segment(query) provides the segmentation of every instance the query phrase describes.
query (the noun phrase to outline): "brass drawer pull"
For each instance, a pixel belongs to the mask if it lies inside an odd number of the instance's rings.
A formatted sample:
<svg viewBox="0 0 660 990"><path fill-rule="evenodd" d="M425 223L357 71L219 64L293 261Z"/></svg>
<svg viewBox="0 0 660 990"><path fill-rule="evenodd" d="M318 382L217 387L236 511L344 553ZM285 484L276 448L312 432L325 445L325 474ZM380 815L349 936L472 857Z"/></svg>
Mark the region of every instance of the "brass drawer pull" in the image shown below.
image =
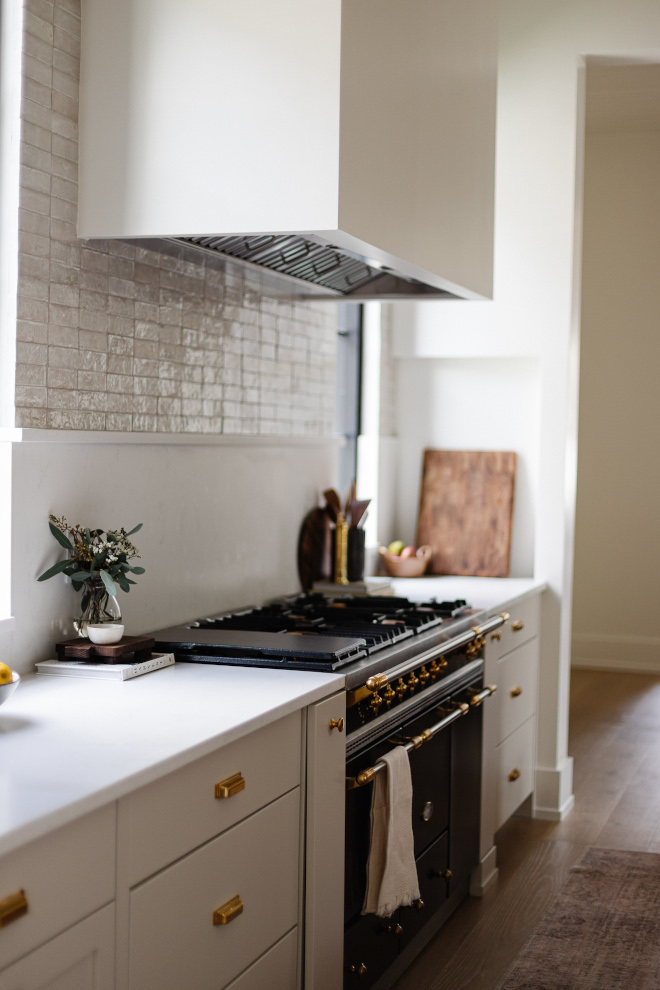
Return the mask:
<svg viewBox="0 0 660 990"><path fill-rule="evenodd" d="M213 916L213 925L224 925L228 924L243 913L244 906L238 894L236 896L214 911Z"/></svg>
<svg viewBox="0 0 660 990"><path fill-rule="evenodd" d="M216 799L228 798L244 790L246 785L245 780L240 772L238 772L223 780L215 785L215 795Z"/></svg>
<svg viewBox="0 0 660 990"><path fill-rule="evenodd" d="M16 920L28 911L28 902L25 895L25 891L21 889L15 893L1 900L0 901L0 928L5 926Z"/></svg>
<svg viewBox="0 0 660 990"><path fill-rule="evenodd" d="M517 620L513 622L511 627L514 632L520 631L524 628L524 624L522 620Z"/></svg>
<svg viewBox="0 0 660 990"><path fill-rule="evenodd" d="M515 686L510 690L510 694L511 698L518 697L522 694L522 688L519 686Z"/></svg>
<svg viewBox="0 0 660 990"><path fill-rule="evenodd" d="M340 733L343 732L344 726L344 718L340 716L339 720L331 719L329 723L329 729L337 728Z"/></svg>
<svg viewBox="0 0 660 990"><path fill-rule="evenodd" d="M515 768L509 773L508 778L509 782L513 782L517 780L520 776L520 770L517 768Z"/></svg>

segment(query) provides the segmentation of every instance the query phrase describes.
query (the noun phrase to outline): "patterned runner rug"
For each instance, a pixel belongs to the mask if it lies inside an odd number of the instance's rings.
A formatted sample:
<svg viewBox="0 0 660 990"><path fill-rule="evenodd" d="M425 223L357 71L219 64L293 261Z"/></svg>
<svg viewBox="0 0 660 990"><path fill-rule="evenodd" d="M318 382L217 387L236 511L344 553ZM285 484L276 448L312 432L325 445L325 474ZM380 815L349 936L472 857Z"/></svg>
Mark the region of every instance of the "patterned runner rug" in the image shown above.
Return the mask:
<svg viewBox="0 0 660 990"><path fill-rule="evenodd" d="M580 863L573 868L556 901L516 960L498 990L660 990L660 854L590 848Z"/></svg>

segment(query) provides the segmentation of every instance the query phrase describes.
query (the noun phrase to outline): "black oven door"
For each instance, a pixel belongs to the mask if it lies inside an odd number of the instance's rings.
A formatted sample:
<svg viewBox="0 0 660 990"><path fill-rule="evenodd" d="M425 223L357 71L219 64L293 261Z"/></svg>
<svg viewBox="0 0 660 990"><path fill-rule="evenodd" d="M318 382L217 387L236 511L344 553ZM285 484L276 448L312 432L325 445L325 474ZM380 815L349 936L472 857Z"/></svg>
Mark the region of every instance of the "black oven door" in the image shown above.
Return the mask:
<svg viewBox="0 0 660 990"><path fill-rule="evenodd" d="M453 892L465 887L466 878L478 862L480 806L481 752L481 708L471 708L468 715L457 720L409 756L413 786L412 821L415 853L420 884L420 903L400 910L387 919L361 914L366 888L366 870L369 852L372 784L348 790L346 798L345 895L345 987L368 988L380 978L395 961L400 951L438 915ZM423 714L391 730L386 738L355 755L347 764L347 776L354 778L361 771L372 765L398 741L416 735L440 720L443 712L461 702L469 702L471 692L480 686L477 681L450 698L436 703Z"/></svg>

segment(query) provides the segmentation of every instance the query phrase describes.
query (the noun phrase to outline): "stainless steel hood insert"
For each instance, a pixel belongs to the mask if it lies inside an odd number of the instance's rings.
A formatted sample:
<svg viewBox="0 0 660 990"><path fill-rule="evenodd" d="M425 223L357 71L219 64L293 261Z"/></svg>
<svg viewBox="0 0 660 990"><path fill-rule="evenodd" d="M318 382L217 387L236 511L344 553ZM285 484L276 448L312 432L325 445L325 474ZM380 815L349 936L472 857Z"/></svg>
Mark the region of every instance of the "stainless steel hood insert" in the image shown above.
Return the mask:
<svg viewBox="0 0 660 990"><path fill-rule="evenodd" d="M190 236L177 239L252 264L306 284L308 290L314 286L317 297L320 290L331 296L377 299L411 297L455 298L451 293L413 279L407 278L389 269L376 267L332 245L314 241L296 234L257 234L244 236Z"/></svg>

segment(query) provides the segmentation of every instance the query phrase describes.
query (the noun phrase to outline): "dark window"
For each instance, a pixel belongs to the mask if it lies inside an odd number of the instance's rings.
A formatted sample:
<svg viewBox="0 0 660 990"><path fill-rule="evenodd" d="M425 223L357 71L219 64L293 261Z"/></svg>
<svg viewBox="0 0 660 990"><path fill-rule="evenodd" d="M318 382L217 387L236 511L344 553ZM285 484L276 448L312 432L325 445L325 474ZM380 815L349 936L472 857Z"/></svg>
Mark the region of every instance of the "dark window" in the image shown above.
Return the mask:
<svg viewBox="0 0 660 990"><path fill-rule="evenodd" d="M342 498L357 473L357 441L360 430L361 337L362 325L362 306L356 303L340 303L338 307L338 332L336 391L335 433L344 440L338 452L338 488Z"/></svg>

